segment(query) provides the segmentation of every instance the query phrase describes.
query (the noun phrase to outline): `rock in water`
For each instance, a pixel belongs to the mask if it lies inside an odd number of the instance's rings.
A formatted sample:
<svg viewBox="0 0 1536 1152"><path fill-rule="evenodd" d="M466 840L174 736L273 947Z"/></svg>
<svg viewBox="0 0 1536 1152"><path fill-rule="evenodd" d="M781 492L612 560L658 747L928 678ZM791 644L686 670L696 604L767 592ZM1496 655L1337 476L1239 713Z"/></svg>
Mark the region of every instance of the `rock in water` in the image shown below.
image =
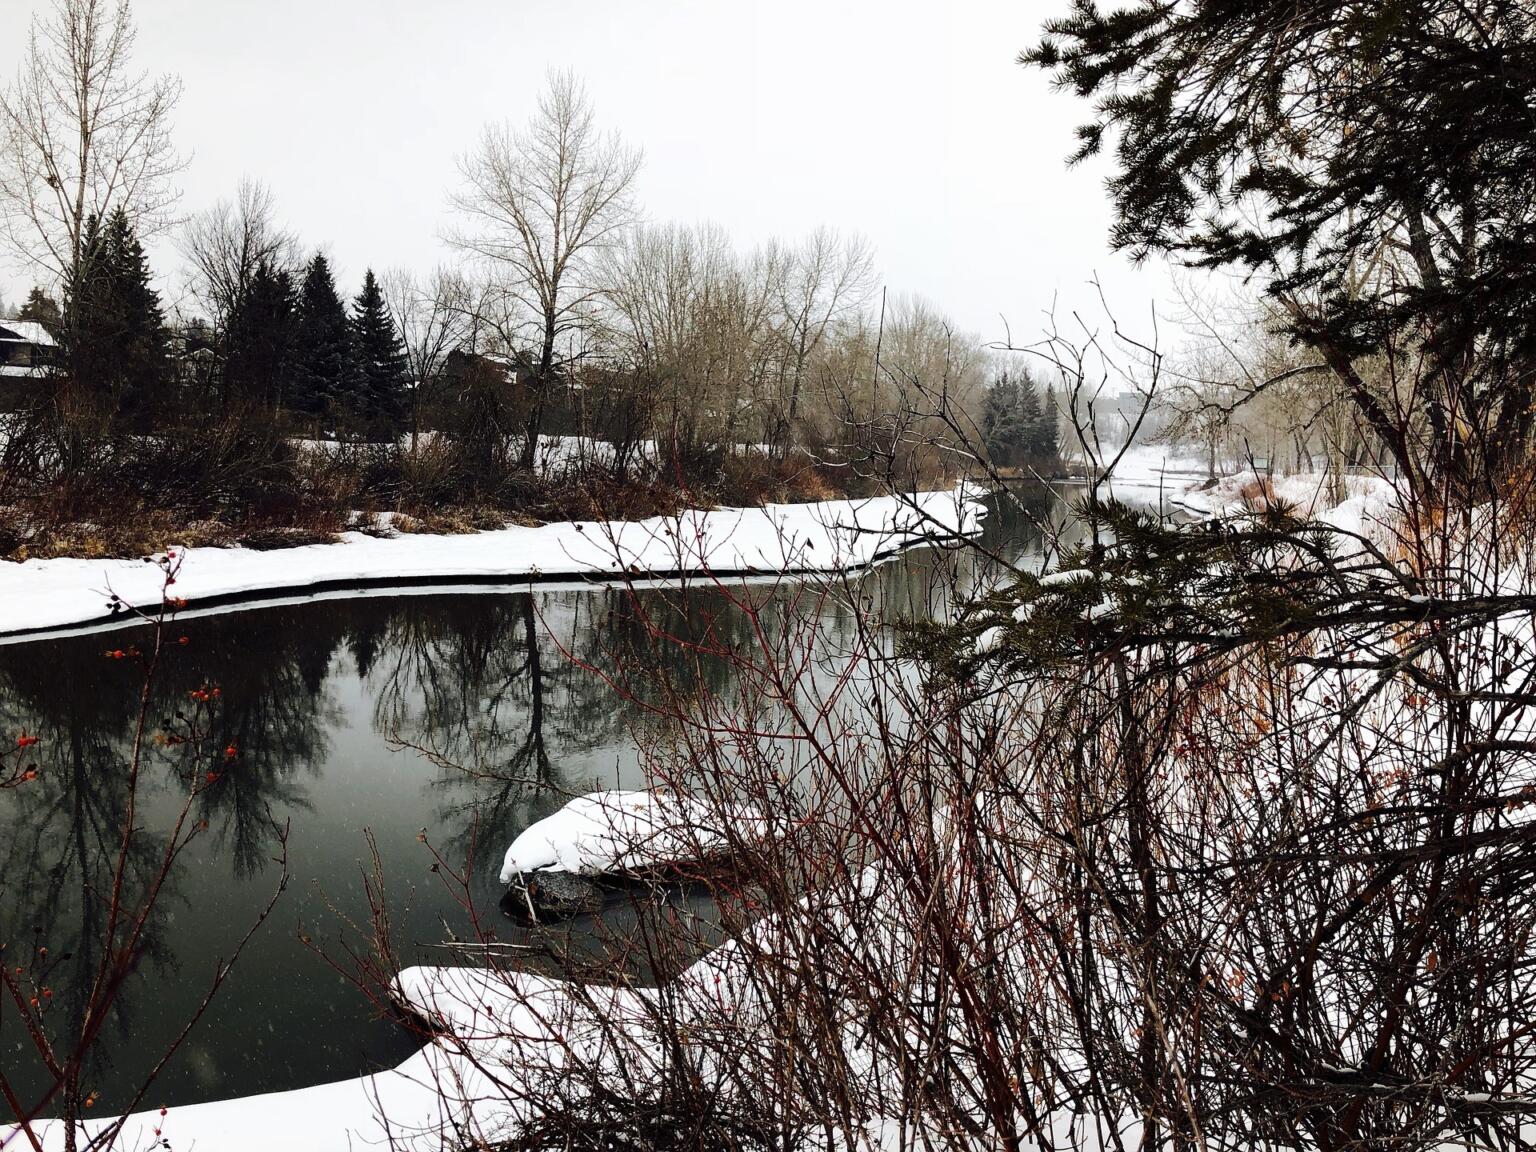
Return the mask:
<svg viewBox="0 0 1536 1152"><path fill-rule="evenodd" d="M543 870L514 875L505 904L514 915L528 916L530 912L535 920L553 920L564 919L600 909L605 901L604 887L595 879L560 870Z"/></svg>

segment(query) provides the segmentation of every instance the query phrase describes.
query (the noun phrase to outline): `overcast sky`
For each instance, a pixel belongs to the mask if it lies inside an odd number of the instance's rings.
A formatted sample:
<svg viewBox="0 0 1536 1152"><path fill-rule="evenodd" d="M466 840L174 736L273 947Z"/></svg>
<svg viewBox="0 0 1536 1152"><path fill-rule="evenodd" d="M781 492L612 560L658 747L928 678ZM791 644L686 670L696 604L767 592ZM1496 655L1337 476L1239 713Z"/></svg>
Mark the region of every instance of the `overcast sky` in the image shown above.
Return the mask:
<svg viewBox="0 0 1536 1152"><path fill-rule="evenodd" d="M441 242L456 162L488 119L525 120L550 67L570 67L587 83L600 118L646 152L638 193L652 220L716 221L746 246L774 235L793 237L822 224L863 232L873 241L884 284L893 292L919 292L989 340L1001 337L1005 315L1018 338L1038 331L1047 308L1095 305L1086 281L1097 272L1123 319L1143 320L1156 301L1166 313L1167 277L1162 267L1135 268L1108 248L1104 167L1064 168L1081 105L1015 62L1057 0L951 0L947 3L695 0L135 0L141 66L181 75L185 88L176 119L177 139L191 161L180 181L184 214L231 194L243 174L270 185L287 225L329 252L349 293L368 265L430 267L450 255ZM46 0L6 0L4 25L19 29ZM175 249L162 240L150 249L169 293L174 282ZM0 36L0 71L14 77L20 45ZM14 304L30 278L7 270L0 292Z"/></svg>

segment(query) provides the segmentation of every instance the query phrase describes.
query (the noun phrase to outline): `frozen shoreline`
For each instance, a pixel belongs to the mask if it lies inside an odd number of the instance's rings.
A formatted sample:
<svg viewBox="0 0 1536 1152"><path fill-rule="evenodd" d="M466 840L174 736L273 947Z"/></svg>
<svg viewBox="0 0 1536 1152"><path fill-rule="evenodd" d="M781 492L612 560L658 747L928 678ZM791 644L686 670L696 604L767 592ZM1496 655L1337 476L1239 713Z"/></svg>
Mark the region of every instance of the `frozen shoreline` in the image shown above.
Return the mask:
<svg viewBox="0 0 1536 1152"><path fill-rule="evenodd" d="M175 585L165 590L160 566L142 560L55 559L0 563L0 640L121 626L136 621L132 612L110 612L113 594L128 607L154 613L166 592L186 602L183 616L255 603L382 591L508 588L608 580L675 581L692 577L733 579L835 574L867 568L913 546L954 541L978 532L982 513L977 491L963 486L955 490L826 502L684 512L677 516L626 522L565 522L452 536L415 534L381 538L354 532L344 533L339 542L263 551L242 548L177 550L181 564Z"/></svg>

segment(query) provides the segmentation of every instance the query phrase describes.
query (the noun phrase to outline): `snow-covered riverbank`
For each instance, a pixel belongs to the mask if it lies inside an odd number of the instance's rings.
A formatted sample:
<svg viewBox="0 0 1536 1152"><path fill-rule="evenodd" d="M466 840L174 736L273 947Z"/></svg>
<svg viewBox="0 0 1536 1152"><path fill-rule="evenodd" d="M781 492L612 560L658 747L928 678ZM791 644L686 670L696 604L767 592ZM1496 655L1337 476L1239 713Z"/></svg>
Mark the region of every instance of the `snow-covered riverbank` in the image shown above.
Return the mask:
<svg viewBox="0 0 1536 1152"><path fill-rule="evenodd" d="M515 1134L522 1109L487 1072L498 1068L513 1076L521 1060L532 1059L537 1067L569 1050L588 1057L611 1045L628 1023L641 1036L655 990L583 986L530 973L464 968L417 967L404 970L395 980L395 998L445 1031L397 1067L357 1078L302 1089L165 1109L151 1108L125 1117L109 1146L114 1149L168 1148L240 1152L347 1152L370 1148L407 1152L442 1152L443 1148L485 1146ZM675 994L696 998L719 997L717 978L735 953L728 947L700 961L681 976ZM66 1136L61 1122L41 1121L32 1126L45 1152L62 1152ZM103 1117L83 1121L80 1146L104 1138L118 1119ZM26 1135L0 1125L0 1147L31 1148Z"/></svg>
<svg viewBox="0 0 1536 1152"><path fill-rule="evenodd" d="M703 511L633 522L570 522L451 536L412 534L384 538L348 532L336 543L267 551L207 548L179 553L180 568L170 594L186 602L188 611L208 610L247 602L362 587L511 586L562 581L627 578L664 580L695 576L738 577L835 573L865 568L911 546L960 538L978 531L982 512L974 489L864 499ZM162 568L143 560L56 559L0 564L0 638L115 624L132 616L112 609L113 597L128 607L156 611L164 593Z"/></svg>
<svg viewBox="0 0 1536 1152"><path fill-rule="evenodd" d="M224 1152L262 1152L277 1147L299 1152L337 1152L373 1146L407 1152L438 1152L448 1146L481 1147L511 1138L528 1118L528 1105L497 1076L619 1059L646 1064L661 992L657 989L583 984L528 972L470 967L411 967L397 974L390 991L394 1001L433 1031L423 1047L395 1068L313 1087L171 1108L151 1108L123 1118L110 1148L216 1148ZM527 869L565 862L586 873L610 875L696 857L722 841L709 804L690 798L639 792L604 792L579 800L519 836L508 855L509 865ZM668 984L667 1005L703 1015L742 995L742 940L706 954ZM57 1152L65 1146L63 1125L43 1120L32 1127L45 1152ZM83 1141L106 1140L119 1118L94 1116L83 1123ZM0 1147L28 1147L27 1135L0 1126ZM747 933L747 942L771 935L770 926Z"/></svg>

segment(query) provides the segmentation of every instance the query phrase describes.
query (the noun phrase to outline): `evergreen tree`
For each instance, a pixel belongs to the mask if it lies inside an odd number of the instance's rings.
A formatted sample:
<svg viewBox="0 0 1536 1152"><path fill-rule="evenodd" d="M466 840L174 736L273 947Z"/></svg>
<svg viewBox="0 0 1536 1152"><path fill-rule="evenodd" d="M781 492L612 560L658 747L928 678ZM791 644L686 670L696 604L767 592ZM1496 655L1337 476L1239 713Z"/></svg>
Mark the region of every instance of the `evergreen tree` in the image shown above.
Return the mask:
<svg viewBox="0 0 1536 1152"><path fill-rule="evenodd" d="M1043 402L1039 387L1027 371L1004 370L988 387L983 407L982 428L988 453L994 465L1005 467L1024 467L1043 473L1053 472L1059 462L1054 398Z"/></svg>
<svg viewBox="0 0 1536 1152"><path fill-rule="evenodd" d="M307 268L297 303L294 333L291 406L297 411L317 416L333 411L352 393L355 377L350 328L345 307L337 294L328 261L323 254L317 254Z"/></svg>
<svg viewBox="0 0 1536 1152"><path fill-rule="evenodd" d="M1094 104L1079 132L1078 160L1112 147L1113 243L1134 253L1167 252L1200 266L1232 268L1262 280L1290 337L1316 352L1408 480L1448 479L1468 495L1526 467L1536 431L1536 97L1536 12L1529 0L1404 0L1364 4L1343 0L1174 3L1079 1L1047 23L1043 40L1022 58ZM1371 364L1384 355L1415 375L1406 412L1401 372L1373 373ZM1385 260L1391 275L1364 274Z"/></svg>
<svg viewBox="0 0 1536 1152"><path fill-rule="evenodd" d="M1041 406L1041 415L1033 446L1033 450L1043 469L1048 467L1052 473L1059 471L1061 463L1060 410L1054 387L1047 384Z"/></svg>
<svg viewBox="0 0 1536 1152"><path fill-rule="evenodd" d="M1010 467L1015 465L1022 448L1022 430L1018 424L1019 392L1017 382L1006 369L988 387L984 401L982 430L989 457L994 465Z"/></svg>
<svg viewBox="0 0 1536 1152"><path fill-rule="evenodd" d="M58 303L40 288L34 285L25 301L16 313L16 320L40 323L52 334L57 336L62 326L62 314Z"/></svg>
<svg viewBox="0 0 1536 1152"><path fill-rule="evenodd" d="M250 398L277 410L290 400L287 387L292 370L296 335L297 296L290 272L262 260L234 306L227 325L225 374L226 396Z"/></svg>
<svg viewBox="0 0 1536 1152"><path fill-rule="evenodd" d="M81 259L67 293L62 325L63 342L71 375L78 385L108 395L115 413L145 413L155 403L168 376L166 334L158 295L151 286L147 259L125 212L119 207L105 221L93 216L88 223Z"/></svg>
<svg viewBox="0 0 1536 1152"><path fill-rule="evenodd" d="M373 271L366 272L362 291L354 302L351 323L353 353L356 366L356 389L350 406L352 414L363 426L380 432L397 430L403 420L407 406L406 390L407 362L403 342L389 313Z"/></svg>
<svg viewBox="0 0 1536 1152"><path fill-rule="evenodd" d="M1043 409L1035 383L1027 372L1020 372L1018 382L1017 421L1023 465L1037 470L1040 464L1039 451L1042 435Z"/></svg>

